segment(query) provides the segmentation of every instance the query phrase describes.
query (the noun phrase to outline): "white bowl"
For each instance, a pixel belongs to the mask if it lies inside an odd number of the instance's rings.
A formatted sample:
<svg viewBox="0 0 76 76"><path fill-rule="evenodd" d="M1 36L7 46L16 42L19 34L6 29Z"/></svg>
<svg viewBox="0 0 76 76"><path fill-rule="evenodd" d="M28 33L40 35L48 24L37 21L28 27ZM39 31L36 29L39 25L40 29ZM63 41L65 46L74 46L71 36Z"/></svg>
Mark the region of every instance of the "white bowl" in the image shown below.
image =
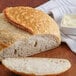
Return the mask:
<svg viewBox="0 0 76 76"><path fill-rule="evenodd" d="M70 15L65 15L62 20L61 23L61 24L60 28L63 33L67 34L76 35L76 14L68 14Z"/></svg>

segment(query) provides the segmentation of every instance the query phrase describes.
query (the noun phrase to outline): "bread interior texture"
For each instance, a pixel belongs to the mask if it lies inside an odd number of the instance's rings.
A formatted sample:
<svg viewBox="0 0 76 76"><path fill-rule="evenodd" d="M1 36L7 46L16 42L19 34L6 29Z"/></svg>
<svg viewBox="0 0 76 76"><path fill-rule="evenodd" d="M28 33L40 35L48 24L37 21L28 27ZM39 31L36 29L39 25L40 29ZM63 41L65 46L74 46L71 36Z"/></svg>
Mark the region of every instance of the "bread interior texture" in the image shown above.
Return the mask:
<svg viewBox="0 0 76 76"><path fill-rule="evenodd" d="M28 39L24 38L20 40L17 41L13 44L7 48L2 50L0 54L0 55L2 58L0 59L4 58L13 57L24 57L36 54L50 49L52 48L52 49L56 47L57 47L58 43L53 35L35 35L33 36L32 36L29 38Z"/></svg>

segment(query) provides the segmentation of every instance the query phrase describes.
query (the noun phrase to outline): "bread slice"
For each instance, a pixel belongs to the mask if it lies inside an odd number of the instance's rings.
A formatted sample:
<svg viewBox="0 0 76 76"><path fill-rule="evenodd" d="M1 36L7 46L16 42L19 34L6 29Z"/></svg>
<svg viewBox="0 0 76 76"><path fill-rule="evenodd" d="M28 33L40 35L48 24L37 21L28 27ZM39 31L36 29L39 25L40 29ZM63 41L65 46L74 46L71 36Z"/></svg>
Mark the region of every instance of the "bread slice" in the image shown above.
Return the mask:
<svg viewBox="0 0 76 76"><path fill-rule="evenodd" d="M27 17L29 17L30 19L28 20L29 24L32 25L28 27L28 25L27 25L28 29L29 27L33 30L33 34L32 35L29 31L28 33L27 30L24 31L20 29L19 28L14 26L14 24L13 25L9 23L9 22L5 15L4 16L5 12L4 14L0 14L0 30L5 30L11 33L10 34L12 34L12 36L10 35L8 36L6 41L10 40L8 41L11 42L11 41L9 37L14 37L13 36L13 34L19 35L21 36L17 37L15 41L6 47L6 48L1 50L0 53L0 60L2 60L2 59L10 57L10 58L13 57L24 57L32 55L43 52L44 51L52 49L58 47L60 45L61 41L60 33L59 28L53 19L51 18L46 14L40 11L37 12L40 12L41 13L36 13L37 11L34 9L29 7L19 7L20 9L24 8L31 11L27 11L27 14L28 12ZM33 16L31 19L30 17L30 13L31 15L33 14L32 11L34 12L35 11L34 15L35 14L34 21L35 22L31 23L29 21L33 19ZM36 15L40 16L37 18ZM38 25L36 25L32 24L34 23ZM40 22L40 18L41 19L41 23ZM39 25L38 27L39 23L40 23L40 25L40 27ZM45 18L46 16L47 20ZM11 22L15 23L13 21ZM6 44L5 42L4 46ZM4 47L3 45L2 49ZM11 7L14 8L16 7ZM2 41L4 38L3 36L3 38ZM10 6L9 8L11 8ZM41 16L42 14L42 18ZM34 28L32 28L33 26ZM35 28L35 30L33 29ZM8 45L8 42L7 43Z"/></svg>
<svg viewBox="0 0 76 76"><path fill-rule="evenodd" d="M24 75L28 76L26 75L31 76L44 76L57 75L62 73L66 71L71 67L71 63L66 59L62 59L50 58L36 58L32 57L34 58L31 57L29 58L7 58L3 60L2 61L3 65L10 70L18 74Z"/></svg>

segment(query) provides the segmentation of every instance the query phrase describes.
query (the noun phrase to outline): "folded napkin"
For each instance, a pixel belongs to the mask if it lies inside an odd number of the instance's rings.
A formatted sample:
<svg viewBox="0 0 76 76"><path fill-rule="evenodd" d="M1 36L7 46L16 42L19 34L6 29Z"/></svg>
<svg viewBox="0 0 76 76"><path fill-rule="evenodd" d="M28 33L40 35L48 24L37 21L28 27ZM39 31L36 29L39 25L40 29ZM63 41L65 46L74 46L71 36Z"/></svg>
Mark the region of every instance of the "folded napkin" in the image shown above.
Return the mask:
<svg viewBox="0 0 76 76"><path fill-rule="evenodd" d="M52 13L54 17L54 18L58 24L59 24L61 20L65 14L73 14L71 13L76 14L76 0L51 0L35 8L41 10L48 14Z"/></svg>
<svg viewBox="0 0 76 76"><path fill-rule="evenodd" d="M69 7L64 6L60 6L62 7L52 9L51 11L56 22L60 25L62 19L65 14L76 14L76 7L68 6Z"/></svg>
<svg viewBox="0 0 76 76"><path fill-rule="evenodd" d="M41 10L48 14L52 13L55 20L58 24L59 26L61 23L61 21L64 15L67 14L76 14L76 0L51 0L35 8ZM72 36L68 35L65 36L65 34L61 34L62 36L62 42L68 43L67 44L74 53L76 53L76 38L75 40L76 36Z"/></svg>

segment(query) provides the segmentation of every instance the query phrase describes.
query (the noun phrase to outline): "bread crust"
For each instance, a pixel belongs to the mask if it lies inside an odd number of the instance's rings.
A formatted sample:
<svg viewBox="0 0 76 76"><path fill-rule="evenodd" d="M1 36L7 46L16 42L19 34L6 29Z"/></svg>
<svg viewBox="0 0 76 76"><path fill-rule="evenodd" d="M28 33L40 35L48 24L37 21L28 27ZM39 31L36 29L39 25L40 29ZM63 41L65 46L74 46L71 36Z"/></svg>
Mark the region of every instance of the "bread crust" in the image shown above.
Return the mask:
<svg viewBox="0 0 76 76"><path fill-rule="evenodd" d="M12 22L11 18L10 18L6 15L6 11L4 11L6 19L8 19L8 23L9 21L10 23L18 28L19 28L25 31L31 33L29 34L33 34L33 31L30 27L29 29L26 27L21 26L20 24L15 22L15 21Z"/></svg>
<svg viewBox="0 0 76 76"><path fill-rule="evenodd" d="M8 47L9 46L1 42L0 43L0 51L3 49Z"/></svg>
<svg viewBox="0 0 76 76"><path fill-rule="evenodd" d="M56 23L50 16L39 10L33 9L35 8L20 6L16 7L9 7L5 9L4 8L4 12L3 10L5 16L9 22L17 27L29 32L30 33L35 35L36 34L52 34L58 37L58 41L61 41L60 32L58 27Z"/></svg>

